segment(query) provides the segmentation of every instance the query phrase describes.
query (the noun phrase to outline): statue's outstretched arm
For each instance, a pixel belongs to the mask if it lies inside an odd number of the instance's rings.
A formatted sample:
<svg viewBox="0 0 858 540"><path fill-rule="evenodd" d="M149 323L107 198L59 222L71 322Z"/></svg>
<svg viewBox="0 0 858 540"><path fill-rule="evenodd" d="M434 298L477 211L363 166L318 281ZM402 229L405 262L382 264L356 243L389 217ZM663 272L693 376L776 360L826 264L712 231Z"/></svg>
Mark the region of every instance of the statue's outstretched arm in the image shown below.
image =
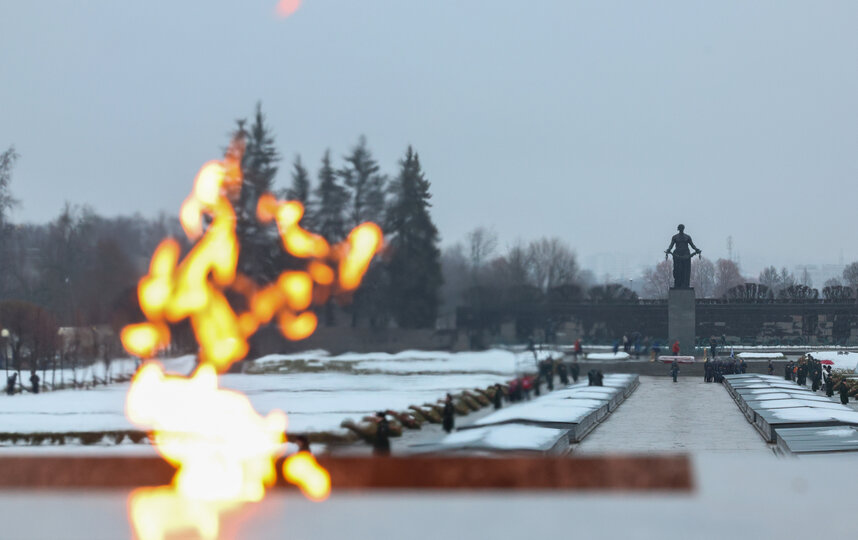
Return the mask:
<svg viewBox="0 0 858 540"><path fill-rule="evenodd" d="M672 239L670 244L668 248L665 251L666 254L668 254L671 252L675 245L675 239Z"/></svg>
<svg viewBox="0 0 858 540"><path fill-rule="evenodd" d="M689 235L688 242L689 240L689 244L696 252L700 253L701 251L693 242L690 236Z"/></svg>

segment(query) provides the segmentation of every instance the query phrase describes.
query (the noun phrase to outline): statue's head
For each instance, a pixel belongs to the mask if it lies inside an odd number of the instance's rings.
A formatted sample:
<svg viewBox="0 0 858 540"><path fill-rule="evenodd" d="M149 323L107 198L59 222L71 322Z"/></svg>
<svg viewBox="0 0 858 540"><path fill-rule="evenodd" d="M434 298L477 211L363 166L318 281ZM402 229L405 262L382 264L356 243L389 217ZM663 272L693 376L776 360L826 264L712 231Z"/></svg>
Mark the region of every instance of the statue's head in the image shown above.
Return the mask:
<svg viewBox="0 0 858 540"><path fill-rule="evenodd" d="M685 228L686 227L682 224L679 224L677 228L679 232L683 232Z"/></svg>

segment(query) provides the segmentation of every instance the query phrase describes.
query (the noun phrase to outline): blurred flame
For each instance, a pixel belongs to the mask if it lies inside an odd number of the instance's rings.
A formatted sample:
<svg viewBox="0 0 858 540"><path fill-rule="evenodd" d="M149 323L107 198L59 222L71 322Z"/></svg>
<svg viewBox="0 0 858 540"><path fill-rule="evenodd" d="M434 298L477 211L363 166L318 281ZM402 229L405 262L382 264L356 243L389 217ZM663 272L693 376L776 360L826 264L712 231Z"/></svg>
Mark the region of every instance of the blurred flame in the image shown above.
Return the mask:
<svg viewBox="0 0 858 540"><path fill-rule="evenodd" d="M277 15L281 18L285 18L290 16L296 12L299 8L301 4L301 0L280 0L277 4L276 11Z"/></svg>
<svg viewBox="0 0 858 540"><path fill-rule="evenodd" d="M262 498L277 477L274 462L284 449L286 415L276 410L263 417L257 414L244 394L219 388L217 376L248 354L248 340L260 327L274 320L283 335L290 340L304 339L314 332L319 322L311 306L325 302L333 292L351 292L358 286L371 261L381 247L383 236L378 226L367 222L355 228L343 243L332 248L325 239L300 227L305 208L297 201L280 201L268 193L258 199L256 217L262 224L275 222L285 251L305 262L306 271L286 270L271 284L260 286L237 271L239 249L235 211L231 202L239 195L244 142L239 137L232 142L223 160L206 162L196 176L193 190L181 206L180 221L187 237L197 242L182 260L180 244L173 239L164 239L153 254L148 274L138 284L139 303L147 321L125 327L120 337L127 352L148 360L171 343L169 324L189 319L199 346L199 365L190 377L166 375L158 362L145 362L132 381L126 401L126 414L132 422L148 431L160 454L178 469L170 487L137 489L129 499L129 512L138 538L148 540L191 529L204 538L215 538L219 531L219 513ZM284 479L299 486L307 497L321 502L330 492L330 477L308 452L288 457L283 466ZM246 309L237 313L224 294L227 289L245 298Z"/></svg>
<svg viewBox="0 0 858 540"><path fill-rule="evenodd" d="M303 493L309 498L315 501L325 500L330 494L330 475L324 468L320 466L310 452L299 452L285 459L283 466L283 475L286 480L299 486Z"/></svg>

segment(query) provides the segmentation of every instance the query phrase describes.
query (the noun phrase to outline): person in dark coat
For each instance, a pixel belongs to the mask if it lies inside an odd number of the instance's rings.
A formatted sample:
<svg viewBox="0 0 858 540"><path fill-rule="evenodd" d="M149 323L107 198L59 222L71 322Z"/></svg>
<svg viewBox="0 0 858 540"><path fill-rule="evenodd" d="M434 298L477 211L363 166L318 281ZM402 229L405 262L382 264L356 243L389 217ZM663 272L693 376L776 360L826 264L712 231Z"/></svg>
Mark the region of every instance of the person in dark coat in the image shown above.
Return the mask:
<svg viewBox="0 0 858 540"><path fill-rule="evenodd" d="M390 429L389 424L386 418L386 413L381 411L376 413L378 419L376 432L374 442L373 454L377 456L385 456L390 455Z"/></svg>
<svg viewBox="0 0 858 540"><path fill-rule="evenodd" d="M595 373L594 378L594 386L603 386L603 382L604 376L601 370L597 370Z"/></svg>
<svg viewBox="0 0 858 540"><path fill-rule="evenodd" d="M500 384L495 384L495 392L493 398L494 409L497 410L502 408L502 401L503 395L502 388Z"/></svg>
<svg viewBox="0 0 858 540"><path fill-rule="evenodd" d="M773 361L770 359L769 359L767 367L768 371L768 375L773 375L774 369Z"/></svg>
<svg viewBox="0 0 858 540"><path fill-rule="evenodd" d="M577 383L580 373L580 366L576 361L572 363L571 369L571 373L573 381L573 383Z"/></svg>
<svg viewBox="0 0 858 540"><path fill-rule="evenodd" d="M790 361L785 364L784 369L784 379L787 380L791 380L792 368L792 361Z"/></svg>
<svg viewBox="0 0 858 540"><path fill-rule="evenodd" d="M35 395L39 393L39 388L40 378L34 370L31 373L30 379L32 391Z"/></svg>
<svg viewBox="0 0 858 540"><path fill-rule="evenodd" d="M12 373L12 376L7 377L7 381L6 392L9 395L13 395L15 392L15 387L17 380L17 373Z"/></svg>
<svg viewBox="0 0 858 540"><path fill-rule="evenodd" d="M595 370L589 370L588 373L588 386L594 386Z"/></svg>
<svg viewBox="0 0 858 540"><path fill-rule="evenodd" d="M830 374L826 377L825 384L825 392L827 397L832 397L834 392L834 383L832 378Z"/></svg>
<svg viewBox="0 0 858 540"><path fill-rule="evenodd" d="M442 425L445 432L449 433L453 430L455 421L455 411L451 394L448 393L446 397L442 413Z"/></svg>
<svg viewBox="0 0 858 540"><path fill-rule="evenodd" d="M678 362L677 360L673 360L671 364L670 372L673 379L673 382L676 384L679 371L679 367Z"/></svg>
<svg viewBox="0 0 858 540"><path fill-rule="evenodd" d="M554 387L554 361L552 357L549 357L545 363L545 370L544 374L547 384L548 391L553 391Z"/></svg>
<svg viewBox="0 0 858 540"><path fill-rule="evenodd" d="M740 359L739 364L739 371L741 374L745 374L747 369L747 364L744 359Z"/></svg>
<svg viewBox="0 0 858 540"><path fill-rule="evenodd" d="M849 401L849 387L846 385L845 380L841 380L841 381L838 387L840 399L842 404L846 405Z"/></svg>
<svg viewBox="0 0 858 540"><path fill-rule="evenodd" d="M297 452L305 452L310 453L310 446L308 438L304 435L298 435L294 440L294 442L297 446Z"/></svg>
<svg viewBox="0 0 858 540"><path fill-rule="evenodd" d="M558 365L557 369L561 384L565 386L569 384L568 369L566 363L561 361Z"/></svg>

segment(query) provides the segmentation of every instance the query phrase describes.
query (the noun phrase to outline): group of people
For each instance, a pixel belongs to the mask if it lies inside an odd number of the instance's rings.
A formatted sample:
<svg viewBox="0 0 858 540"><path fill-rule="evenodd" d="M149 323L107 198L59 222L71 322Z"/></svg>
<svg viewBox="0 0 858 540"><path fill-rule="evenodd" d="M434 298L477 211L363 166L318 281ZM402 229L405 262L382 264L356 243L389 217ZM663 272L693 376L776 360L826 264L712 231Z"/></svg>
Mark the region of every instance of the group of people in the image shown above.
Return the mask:
<svg viewBox="0 0 858 540"><path fill-rule="evenodd" d="M747 372L747 364L744 359L737 359L732 357L724 359L713 359L707 358L704 362L704 382L708 383L713 382L719 383L723 382L724 375L743 374Z"/></svg>
<svg viewBox="0 0 858 540"><path fill-rule="evenodd" d="M7 377L6 391L7 395L12 395L16 393L16 385L18 381L18 372L14 372ZM40 390L40 378L35 371L32 371L29 379L31 384L30 391L35 394L38 394Z"/></svg>
<svg viewBox="0 0 858 540"><path fill-rule="evenodd" d="M508 385L509 401L514 402L529 400L532 392L537 396L541 395L543 382L547 385L548 391L553 391L554 387L555 377L559 377L562 386L569 385L571 377L572 382L577 382L580 375L580 366L576 361L568 365L564 362L550 357L537 362L537 375L521 375L509 381Z"/></svg>
<svg viewBox="0 0 858 540"><path fill-rule="evenodd" d="M827 397L833 397L835 391L839 392L839 397L842 404L848 404L851 389L844 378L835 383L831 365L824 365L809 353L795 362L791 361L787 362L784 367L784 379L793 381L802 386L806 386L809 379L811 383L811 388L814 392L824 388Z"/></svg>

